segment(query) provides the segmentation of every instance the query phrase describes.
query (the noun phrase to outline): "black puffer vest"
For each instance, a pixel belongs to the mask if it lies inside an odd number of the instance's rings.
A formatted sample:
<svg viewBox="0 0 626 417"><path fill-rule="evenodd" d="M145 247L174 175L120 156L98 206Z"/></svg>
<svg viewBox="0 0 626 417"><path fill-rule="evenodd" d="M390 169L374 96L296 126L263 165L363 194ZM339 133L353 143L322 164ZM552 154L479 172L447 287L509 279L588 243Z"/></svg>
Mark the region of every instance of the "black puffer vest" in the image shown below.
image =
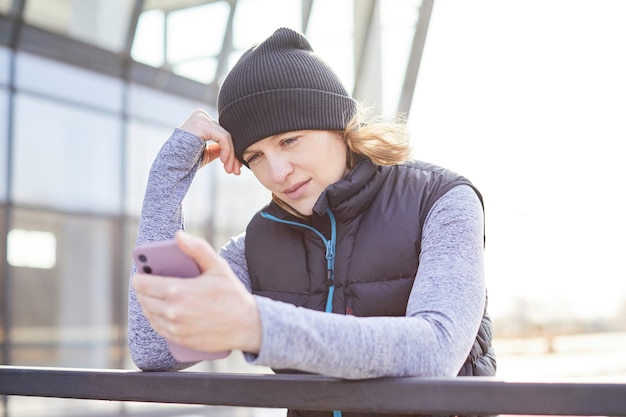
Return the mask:
<svg viewBox="0 0 626 417"><path fill-rule="evenodd" d="M377 166L367 159L362 159L344 179L328 187L316 203L309 224L309 228L283 222L302 224L303 220L291 215L272 202L252 219L246 233L246 255L253 292L269 298L320 311L325 311L330 288L334 291L331 312L359 316L404 316L418 266L423 225L430 209L439 198L453 187L462 184L473 186L467 179L443 168L417 161L389 167ZM459 372L459 376L495 376L495 355L491 347L491 321L485 312L477 337L466 362ZM331 216L336 222L336 246L334 252L334 266L327 259L328 248L325 242L331 239ZM329 416L330 413L290 411L290 415ZM344 417L356 416L358 414L344 413Z"/></svg>

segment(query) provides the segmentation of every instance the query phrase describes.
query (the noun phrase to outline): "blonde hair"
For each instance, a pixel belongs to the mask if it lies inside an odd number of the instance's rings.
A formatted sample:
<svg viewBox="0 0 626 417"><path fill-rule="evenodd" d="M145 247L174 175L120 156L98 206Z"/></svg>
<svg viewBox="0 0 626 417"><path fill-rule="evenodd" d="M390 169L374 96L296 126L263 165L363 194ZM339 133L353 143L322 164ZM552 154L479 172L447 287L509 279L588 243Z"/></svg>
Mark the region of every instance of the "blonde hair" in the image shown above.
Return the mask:
<svg viewBox="0 0 626 417"><path fill-rule="evenodd" d="M400 115L392 120L385 120L378 117L373 119L370 115L370 110L363 108L359 108L356 115L351 119L344 130L343 135L349 150L348 161L348 168L353 169L357 155L363 155L369 159L377 165L386 166L393 165L405 162L411 158L412 152L410 145L410 137L406 125L406 119Z"/></svg>
<svg viewBox="0 0 626 417"><path fill-rule="evenodd" d="M347 157L347 167L350 171L355 165L359 155L365 156L377 165L384 166L396 165L408 161L412 156L412 150L410 146L410 137L406 125L406 119L400 115L392 120L385 120L379 117L372 117L369 109L360 107L341 133L342 137L345 141L348 148ZM290 213L302 219L307 218L272 193L272 200L280 207Z"/></svg>

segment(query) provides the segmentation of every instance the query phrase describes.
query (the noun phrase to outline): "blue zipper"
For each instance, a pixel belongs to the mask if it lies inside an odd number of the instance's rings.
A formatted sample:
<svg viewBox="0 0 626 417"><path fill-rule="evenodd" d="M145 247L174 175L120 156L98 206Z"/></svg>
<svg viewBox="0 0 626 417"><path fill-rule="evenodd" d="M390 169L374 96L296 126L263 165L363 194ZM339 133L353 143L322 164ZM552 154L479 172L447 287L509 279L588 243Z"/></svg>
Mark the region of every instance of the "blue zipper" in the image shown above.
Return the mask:
<svg viewBox="0 0 626 417"><path fill-rule="evenodd" d="M316 229L305 224L281 219L262 211L260 214L263 218L281 223L309 229L319 236L324 243L326 248L327 274L326 282L329 288L329 291L326 305L325 312L330 313L332 312L332 303L334 292L334 265L335 257L336 235L336 220L331 210L328 207L326 211L329 217L331 225L331 240L326 239L324 235ZM342 412L339 410L333 410L333 417L342 417Z"/></svg>
<svg viewBox="0 0 626 417"><path fill-rule="evenodd" d="M328 208L326 211L329 217L331 225L331 240L327 239L323 234L316 229L308 225L292 221L284 220L262 211L260 214L263 218L285 224L306 228L314 232L324 243L326 248L327 272L326 282L329 288L329 292L325 312L332 312L332 303L334 292L334 267L335 257L336 235L336 221L332 211Z"/></svg>

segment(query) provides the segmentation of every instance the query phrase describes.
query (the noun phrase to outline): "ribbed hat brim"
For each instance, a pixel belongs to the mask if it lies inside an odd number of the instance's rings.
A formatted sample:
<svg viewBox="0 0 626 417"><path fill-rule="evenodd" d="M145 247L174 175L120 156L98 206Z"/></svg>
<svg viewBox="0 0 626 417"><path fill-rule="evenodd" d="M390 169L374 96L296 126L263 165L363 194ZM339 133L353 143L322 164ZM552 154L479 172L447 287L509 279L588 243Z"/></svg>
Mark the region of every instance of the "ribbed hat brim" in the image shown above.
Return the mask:
<svg viewBox="0 0 626 417"><path fill-rule="evenodd" d="M284 132L302 130L342 130L354 114L356 102L348 96L324 91L305 89L282 89L261 92L243 97L231 103L220 112L219 122L232 136L235 149L235 155L241 162L243 153L247 147L260 140Z"/></svg>

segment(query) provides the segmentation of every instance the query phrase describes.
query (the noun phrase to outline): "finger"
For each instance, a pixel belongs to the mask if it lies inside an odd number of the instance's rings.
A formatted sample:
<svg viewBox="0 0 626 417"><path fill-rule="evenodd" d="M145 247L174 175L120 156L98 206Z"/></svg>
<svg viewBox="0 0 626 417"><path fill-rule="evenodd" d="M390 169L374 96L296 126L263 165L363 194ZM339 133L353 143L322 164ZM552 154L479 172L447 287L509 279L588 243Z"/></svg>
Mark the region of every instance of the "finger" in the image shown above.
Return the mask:
<svg viewBox="0 0 626 417"><path fill-rule="evenodd" d="M151 322L165 316L164 312L166 309L166 303L164 300L139 294L138 293L137 298L141 306L143 312L146 317Z"/></svg>
<svg viewBox="0 0 626 417"><path fill-rule="evenodd" d="M233 173L235 169L235 163L236 157L235 159L234 151L232 148L232 143L230 139L224 142L224 147L221 142L220 155L220 159L224 166L225 171L228 173Z"/></svg>
<svg viewBox="0 0 626 417"><path fill-rule="evenodd" d="M144 298L148 297L161 298L165 298L157 288L158 284L158 280L154 279L155 277L145 274L137 273L131 278L131 283L138 297Z"/></svg>
<svg viewBox="0 0 626 417"><path fill-rule="evenodd" d="M227 173L233 173L239 176L241 163L235 158L231 135L214 121L210 132L207 132L204 137L205 140L210 139L215 143L208 144L205 150L209 152L208 159L206 153L203 157L203 163L207 163L219 156L224 168Z"/></svg>
<svg viewBox="0 0 626 417"><path fill-rule="evenodd" d="M220 273L222 269L226 268L225 261L220 257L206 240L200 239L192 236L182 231L176 233L175 237L179 246L184 253L194 259L203 273L208 272Z"/></svg>
<svg viewBox="0 0 626 417"><path fill-rule="evenodd" d="M196 109L189 117L180 127L180 128L193 134L205 140L204 135L206 131L206 127L212 120L208 113L202 109Z"/></svg>
<svg viewBox="0 0 626 417"><path fill-rule="evenodd" d="M194 134L205 141L213 141L219 145L219 156L227 173L240 174L242 164L236 158L234 154L234 148L230 134L215 120L204 110L200 108L195 110L189 118L181 125L181 129L185 130ZM215 159L215 147L205 149L201 166L204 166Z"/></svg>
<svg viewBox="0 0 626 417"><path fill-rule="evenodd" d="M171 299L168 297L164 298L148 295L141 293L137 293L137 299L140 305L144 315L149 321L154 329L158 331L159 328L163 328L169 325L177 324L183 318L184 314L188 309L184 308L181 303Z"/></svg>
<svg viewBox="0 0 626 417"><path fill-rule="evenodd" d="M181 279L173 277L166 277L148 274L144 274L138 273L133 276L132 280L132 284L138 297L147 298L151 298L161 300L177 300L182 291L182 287L185 283Z"/></svg>
<svg viewBox="0 0 626 417"><path fill-rule="evenodd" d="M235 164L233 172L236 175L240 175L241 172L241 168L243 164L237 159L235 157Z"/></svg>
<svg viewBox="0 0 626 417"><path fill-rule="evenodd" d="M144 308L144 314L149 321L151 326L155 332L169 340L173 339L173 335L180 333L180 326L175 322L167 318L163 315L159 314L154 314Z"/></svg>
<svg viewBox="0 0 626 417"><path fill-rule="evenodd" d="M217 128L213 133L212 140L219 144L219 157L227 173L235 173L237 170L237 160L235 156L233 143L232 138L229 133L220 126L218 131Z"/></svg>

